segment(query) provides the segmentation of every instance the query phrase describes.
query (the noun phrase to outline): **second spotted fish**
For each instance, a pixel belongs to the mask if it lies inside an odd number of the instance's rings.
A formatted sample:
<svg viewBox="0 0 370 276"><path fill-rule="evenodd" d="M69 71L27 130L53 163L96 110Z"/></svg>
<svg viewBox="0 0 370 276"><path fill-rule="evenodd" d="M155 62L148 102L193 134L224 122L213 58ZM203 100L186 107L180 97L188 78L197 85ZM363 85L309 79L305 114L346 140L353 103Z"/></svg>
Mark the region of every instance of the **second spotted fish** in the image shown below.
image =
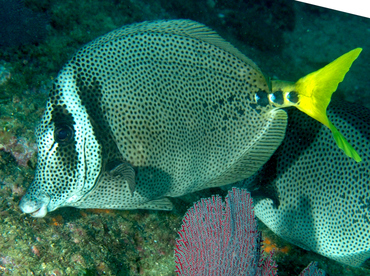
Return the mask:
<svg viewBox="0 0 370 276"><path fill-rule="evenodd" d="M352 50L323 68L293 83L267 80L257 66L250 60L206 26L190 20L170 20L133 24L111 32L91 42L78 51L64 67L57 78L50 93L45 112L36 132L38 147L38 164L35 178L20 204L22 211L39 218L60 207L135 209L141 208L169 210L173 207L167 197L176 197L202 189L230 184L244 179L254 174L267 162L284 138L287 122L287 113L281 108L294 106L321 122L331 130L338 145L354 162L362 160L355 150L336 129L326 116L326 109L332 95L355 59L360 54L361 49Z"/></svg>

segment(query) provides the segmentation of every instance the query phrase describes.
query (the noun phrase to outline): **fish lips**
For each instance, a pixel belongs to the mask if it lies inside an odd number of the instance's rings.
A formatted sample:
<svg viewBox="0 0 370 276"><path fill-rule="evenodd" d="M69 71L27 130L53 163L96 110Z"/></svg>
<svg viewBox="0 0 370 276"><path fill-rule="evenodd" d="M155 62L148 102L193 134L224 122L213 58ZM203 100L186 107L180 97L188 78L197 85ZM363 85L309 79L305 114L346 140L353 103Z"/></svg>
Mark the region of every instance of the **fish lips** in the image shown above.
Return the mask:
<svg viewBox="0 0 370 276"><path fill-rule="evenodd" d="M45 216L49 210L48 211L48 206L50 201L50 197L46 195L43 195L41 199L36 199L38 200L30 198L27 194L21 199L20 205L19 206L22 212L25 213L29 214L33 217L37 218L41 218Z"/></svg>

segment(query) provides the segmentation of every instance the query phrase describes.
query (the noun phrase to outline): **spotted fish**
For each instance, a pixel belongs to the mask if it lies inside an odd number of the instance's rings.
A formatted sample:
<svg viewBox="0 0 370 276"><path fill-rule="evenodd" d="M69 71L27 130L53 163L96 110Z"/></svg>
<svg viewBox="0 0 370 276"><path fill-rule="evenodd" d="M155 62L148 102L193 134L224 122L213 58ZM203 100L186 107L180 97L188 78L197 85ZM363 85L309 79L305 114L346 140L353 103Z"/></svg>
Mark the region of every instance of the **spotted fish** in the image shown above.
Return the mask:
<svg viewBox="0 0 370 276"><path fill-rule="evenodd" d="M35 178L20 204L21 210L36 217L42 217L59 207L136 209L140 208L168 210L173 207L168 197L175 197L206 188L225 185L250 177L266 163L284 138L288 115L281 107L296 106L333 129L326 116L325 110L335 89L362 49L355 49L327 66L335 71L323 69L295 83L268 81L254 63L204 25L188 20L170 20L166 21L145 22L126 26L94 40L79 50L60 72L51 90L45 112L36 131L38 150L38 162ZM359 161L359 156L341 135L337 134L338 139L349 147L342 147L347 154ZM317 100L318 90L324 96ZM325 89L317 89L325 83Z"/></svg>
<svg viewBox="0 0 370 276"><path fill-rule="evenodd" d="M351 143L358 145L359 153L363 158L361 164L345 157L332 140L331 136L322 125L295 109L289 110L288 114L289 120L286 136L281 145L271 158L256 175L245 181L243 186L253 191L255 206L255 214L272 230L277 234L288 241L307 250L311 250L332 259L351 266L364 266L370 269L370 119L370 111L362 106L341 101L334 101L329 105L328 116L348 138ZM277 188L278 200L270 192ZM268 199L263 196L270 194Z"/></svg>

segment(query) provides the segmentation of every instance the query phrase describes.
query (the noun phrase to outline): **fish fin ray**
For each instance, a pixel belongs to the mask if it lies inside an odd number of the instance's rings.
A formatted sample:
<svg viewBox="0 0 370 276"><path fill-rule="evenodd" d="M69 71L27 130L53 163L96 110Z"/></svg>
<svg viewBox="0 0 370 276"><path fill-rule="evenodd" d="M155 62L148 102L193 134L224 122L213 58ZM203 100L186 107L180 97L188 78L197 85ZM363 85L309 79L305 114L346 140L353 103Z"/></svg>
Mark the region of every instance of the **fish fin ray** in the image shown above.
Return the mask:
<svg viewBox="0 0 370 276"><path fill-rule="evenodd" d="M185 19L180 19L176 20L167 20L147 21L126 26L125 26L120 29L113 31L111 35L112 37L143 32L152 32L161 33L172 34L180 36L189 37L203 41L209 43L226 51L247 63L255 69L256 71L261 72L259 68L252 60L248 58L243 54L236 48L231 44L218 35L215 31L208 27L200 23L191 20Z"/></svg>
<svg viewBox="0 0 370 276"><path fill-rule="evenodd" d="M138 209L161 210L164 211L169 211L173 210L173 205L171 201L167 198L159 198L161 199L152 200L142 204L136 207Z"/></svg>
<svg viewBox="0 0 370 276"><path fill-rule="evenodd" d="M340 82L342 82L346 74L349 70L352 64L363 50L361 48L357 48L343 55L321 69L310 74L298 80L295 85L296 91L299 96L299 101L296 107L311 117L322 123L330 129L337 144L345 153L348 156L359 162L362 160L356 151L343 136L334 126L327 117L326 110L331 100L331 96L336 90Z"/></svg>
<svg viewBox="0 0 370 276"><path fill-rule="evenodd" d="M353 159L357 162L361 162L363 160L362 159L357 152L352 146L345 138L335 127L329 120L329 127L332 133L338 147L343 150L345 154L349 157Z"/></svg>
<svg viewBox="0 0 370 276"><path fill-rule="evenodd" d="M133 195L136 187L135 177L135 173L134 169L129 163L125 162L116 166L108 172L113 176L120 176L125 180L126 180L131 193L131 195Z"/></svg>
<svg viewBox="0 0 370 276"><path fill-rule="evenodd" d="M198 39L211 44L220 48L226 51L247 63L253 67L256 70L262 74L262 73L257 64L243 54L236 48L230 43L225 40L221 37L214 31L208 27L200 23L189 20L183 20L188 24L184 25L187 29L187 33L190 37Z"/></svg>
<svg viewBox="0 0 370 276"><path fill-rule="evenodd" d="M266 123L259 132L259 135L254 140L250 142L244 153L236 160L234 161L232 165L219 175L201 187L199 188L202 189L212 187L222 186L243 180L251 176L259 170L270 158L281 143L284 138L287 124L287 115L285 111L280 109L273 109L270 113Z"/></svg>

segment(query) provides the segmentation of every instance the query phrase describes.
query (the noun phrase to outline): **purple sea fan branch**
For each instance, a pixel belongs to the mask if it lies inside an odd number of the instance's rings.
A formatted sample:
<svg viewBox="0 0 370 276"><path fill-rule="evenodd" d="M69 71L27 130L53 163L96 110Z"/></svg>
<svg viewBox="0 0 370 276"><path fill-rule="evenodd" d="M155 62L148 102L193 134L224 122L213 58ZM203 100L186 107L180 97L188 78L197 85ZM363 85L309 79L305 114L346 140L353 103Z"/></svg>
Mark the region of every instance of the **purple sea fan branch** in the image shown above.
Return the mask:
<svg viewBox="0 0 370 276"><path fill-rule="evenodd" d="M317 262L311 262L301 273L299 276L324 276L326 275L325 271L322 270L317 267Z"/></svg>
<svg viewBox="0 0 370 276"><path fill-rule="evenodd" d="M257 227L252 206L252 199L247 191L234 188L225 199L227 203L223 203L220 196L213 196L208 199L203 199L190 208L183 219L183 224L179 232L180 238L176 240L175 256L178 275L276 275L276 266L274 261L270 257L262 263L260 260L261 249L260 248L260 234L257 230Z"/></svg>
<svg viewBox="0 0 370 276"><path fill-rule="evenodd" d="M218 266L217 262L221 262L220 258L221 246L218 242L218 238L222 235L222 217L224 213L222 199L216 195L211 198L201 200L188 211L183 219L183 223L180 231L179 232L180 237L177 241L175 252L177 258L176 263L179 270L187 273L184 275L200 275L200 273L206 270L214 270ZM199 226L203 225L204 229ZM207 228L207 232L203 230ZM205 267L205 263L207 263L207 267Z"/></svg>
<svg viewBox="0 0 370 276"><path fill-rule="evenodd" d="M273 251L272 250L266 259L260 259L260 267L262 267L261 276L273 276L271 275L277 276L277 265L273 259L272 260L273 255Z"/></svg>

